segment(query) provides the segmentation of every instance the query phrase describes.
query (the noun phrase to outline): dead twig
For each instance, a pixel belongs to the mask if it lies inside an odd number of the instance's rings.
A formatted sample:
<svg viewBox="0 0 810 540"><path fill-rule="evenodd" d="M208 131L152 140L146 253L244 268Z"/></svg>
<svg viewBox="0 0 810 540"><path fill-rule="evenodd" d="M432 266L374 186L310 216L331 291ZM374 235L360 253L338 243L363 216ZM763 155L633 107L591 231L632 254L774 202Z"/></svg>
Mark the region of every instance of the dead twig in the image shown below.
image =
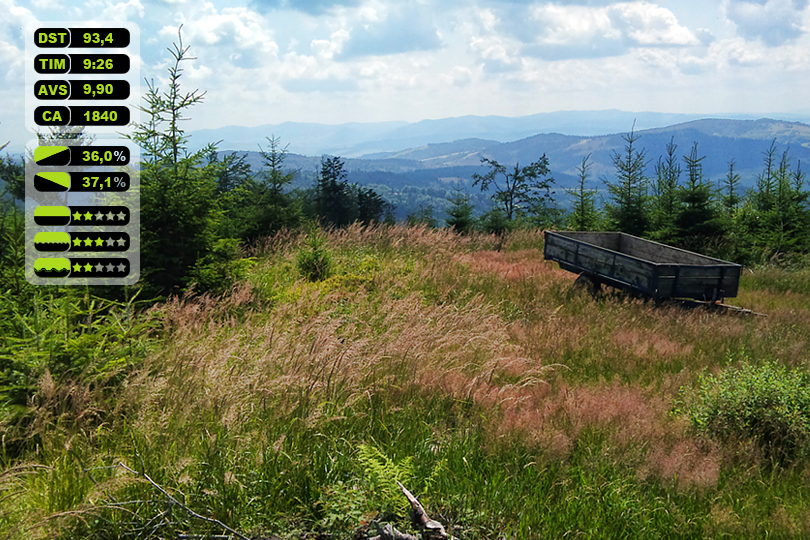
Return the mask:
<svg viewBox="0 0 810 540"><path fill-rule="evenodd" d="M439 522L430 518L422 505L418 500L404 485L397 481L398 485L409 502L411 506L411 517L413 525L422 531L421 540L447 540L449 537L443 525ZM369 540L420 540L420 538L410 534L400 532L390 524L383 525L376 524L378 535L369 538Z"/></svg>
<svg viewBox="0 0 810 540"><path fill-rule="evenodd" d="M429 517L421 504L416 498L404 485L397 481L398 485L409 502L412 508L411 515L412 521L416 527L422 530L422 537L425 539L447 539L448 536L443 525Z"/></svg>
<svg viewBox="0 0 810 540"><path fill-rule="evenodd" d="M199 514L178 500L162 487L149 477L146 473L134 470L123 463L119 461L118 466L137 476L142 477L165 496L171 503L176 505L193 517L216 525L227 531L232 535L242 540L251 540L250 538L235 530L219 520Z"/></svg>

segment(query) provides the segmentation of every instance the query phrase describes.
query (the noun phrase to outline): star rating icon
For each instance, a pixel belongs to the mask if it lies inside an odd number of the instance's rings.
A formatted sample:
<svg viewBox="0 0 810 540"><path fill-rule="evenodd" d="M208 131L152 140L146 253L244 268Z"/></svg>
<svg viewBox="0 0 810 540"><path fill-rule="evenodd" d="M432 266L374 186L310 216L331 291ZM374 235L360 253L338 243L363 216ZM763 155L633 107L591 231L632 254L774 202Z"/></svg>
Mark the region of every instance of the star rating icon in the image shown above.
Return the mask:
<svg viewBox="0 0 810 540"><path fill-rule="evenodd" d="M73 220L78 221L80 221L82 218L82 214L79 212L77 211L72 214Z"/></svg>
<svg viewBox="0 0 810 540"><path fill-rule="evenodd" d="M107 220L111 221L113 220L115 215L114 215L112 211L110 211L105 215L106 219Z"/></svg>
<svg viewBox="0 0 810 540"><path fill-rule="evenodd" d="M95 246L99 247L103 246L104 241L103 238L99 237L95 239Z"/></svg>
<svg viewBox="0 0 810 540"><path fill-rule="evenodd" d="M72 269L73 273L90 273L95 272L96 274L109 273L114 273L125 274L129 267L123 262L116 265L109 261L106 265L97 259L95 264L88 262L84 264L81 264L77 262L73 264Z"/></svg>
<svg viewBox="0 0 810 540"><path fill-rule="evenodd" d="M103 219L104 215L103 213L99 211L95 215L96 220L100 221Z"/></svg>
<svg viewBox="0 0 810 540"><path fill-rule="evenodd" d="M126 219L126 214L122 211L115 215L117 216L118 220L122 220L122 221Z"/></svg>
<svg viewBox="0 0 810 540"><path fill-rule="evenodd" d="M74 238L72 242L75 247L81 247L82 241L81 239L77 237L78 238Z"/></svg>
<svg viewBox="0 0 810 540"><path fill-rule="evenodd" d="M84 219L88 221L92 219L93 216L89 211L84 214L83 215Z"/></svg>
<svg viewBox="0 0 810 540"><path fill-rule="evenodd" d="M84 239L84 246L87 247L91 247L93 242L91 238L88 237Z"/></svg>

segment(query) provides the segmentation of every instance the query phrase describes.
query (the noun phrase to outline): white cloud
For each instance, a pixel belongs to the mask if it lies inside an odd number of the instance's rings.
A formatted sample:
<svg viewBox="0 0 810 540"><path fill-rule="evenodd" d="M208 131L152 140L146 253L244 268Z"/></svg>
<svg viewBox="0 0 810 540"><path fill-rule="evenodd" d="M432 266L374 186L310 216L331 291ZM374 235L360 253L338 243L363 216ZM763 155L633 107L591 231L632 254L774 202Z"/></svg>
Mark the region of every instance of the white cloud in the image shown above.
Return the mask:
<svg viewBox="0 0 810 540"><path fill-rule="evenodd" d="M689 29L679 23L676 16L668 9L646 2L635 2L618 4L604 8L613 26L629 38L631 43L641 46L675 46L696 45L699 40Z"/></svg>
<svg viewBox="0 0 810 540"><path fill-rule="evenodd" d="M521 64L520 49L520 44L513 42L507 38L492 34L479 37L473 37L470 42L470 49L474 52L481 62L486 71L493 73L512 71L520 68Z"/></svg>
<svg viewBox="0 0 810 540"><path fill-rule="evenodd" d="M741 0L726 0L724 4L726 16L736 25L741 35L749 39L759 39L771 46L777 46L796 38L808 30L803 24L803 19L807 12L808 0L759 0L755 1Z"/></svg>
<svg viewBox="0 0 810 540"><path fill-rule="evenodd" d="M328 39L313 39L310 43L310 47L315 55L326 60L330 60L339 54L349 37L349 32L345 29L341 28L333 32Z"/></svg>
<svg viewBox="0 0 810 540"><path fill-rule="evenodd" d="M391 4L383 8L373 5L366 5L358 11L359 18L351 21L350 34L341 51L340 59L366 56L394 54L413 51L423 51L436 49L441 46L436 24L429 10L424 6L410 2L399 4Z"/></svg>
<svg viewBox="0 0 810 540"><path fill-rule="evenodd" d="M99 18L107 14L136 20L141 28L142 74L164 85L168 55L165 50L177 37L177 27L183 23L183 38L195 59L184 64L186 87L207 91L206 100L191 115L193 126L232 124L252 125L287 120L357 120L410 119L465 114L524 114L547 110L604 108L713 109L737 91L753 102L767 103L776 88L794 83L792 91L780 91L786 102L768 108L804 108L802 80L810 83L810 46L808 0L641 0L635 1L583 0L301 0L0 0L0 78L8 81L1 94L13 100L0 106L3 128L9 127L16 111L23 111L23 36L19 29L23 19L57 20L52 7L60 5L62 20Z"/></svg>
<svg viewBox="0 0 810 540"><path fill-rule="evenodd" d="M130 21L143 18L146 10L140 0L127 0L120 2L108 2L104 9L101 11L100 20L107 21Z"/></svg>
<svg viewBox="0 0 810 540"><path fill-rule="evenodd" d="M553 59L599 57L620 55L635 47L679 47L699 44L700 40L691 30L679 23L677 17L669 9L647 2L624 2L598 7L575 5L543 4L532 7L528 18L519 34L526 42L525 52L542 58ZM533 32L526 32L527 28L531 28Z"/></svg>
<svg viewBox="0 0 810 540"><path fill-rule="evenodd" d="M442 81L448 85L461 87L467 86L474 81L474 74L473 70L465 66L454 66L447 72L442 75Z"/></svg>
<svg viewBox="0 0 810 540"><path fill-rule="evenodd" d="M20 87L23 85L24 73L24 61L25 41L23 33L25 28L36 27L37 20L33 13L28 9L17 5L14 0L0 0L0 13L4 13L4 17L0 21L0 70L5 80L11 82Z"/></svg>
<svg viewBox="0 0 810 540"><path fill-rule="evenodd" d="M200 53L204 52L209 65L218 65L226 62L241 68L255 68L265 66L274 61L278 55L279 48L261 15L247 8L241 7L231 7L218 10L211 2L206 2L199 10L182 18L184 43L192 44ZM177 26L164 26L159 33L163 36L173 39L177 33Z"/></svg>
<svg viewBox="0 0 810 540"><path fill-rule="evenodd" d="M321 15L344 6L352 6L358 4L361 0L252 0L251 4L262 10L271 10L284 9L300 11L312 15Z"/></svg>

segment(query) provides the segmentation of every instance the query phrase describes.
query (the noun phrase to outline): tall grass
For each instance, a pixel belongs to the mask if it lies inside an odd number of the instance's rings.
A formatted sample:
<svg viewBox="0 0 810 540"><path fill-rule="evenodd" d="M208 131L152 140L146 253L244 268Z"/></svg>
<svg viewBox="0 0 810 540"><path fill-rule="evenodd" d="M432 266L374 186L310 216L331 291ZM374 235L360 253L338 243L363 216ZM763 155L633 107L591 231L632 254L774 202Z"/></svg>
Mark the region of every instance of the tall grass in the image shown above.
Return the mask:
<svg viewBox="0 0 810 540"><path fill-rule="evenodd" d="M220 534L224 531L171 502L153 485L116 464L144 473L186 507L247 534L299 538L325 533L344 539L373 518L393 521L407 529L403 503L390 488L400 478L458 538L752 536L809 534L807 463L774 470L736 444L706 440L672 409L679 389L724 366L732 352L799 366L807 364L810 321L807 294L799 287L787 298L765 282L745 279L740 299L773 307L769 318L745 318L653 305L611 294L595 299L570 289L573 276L542 260L540 231L523 231L496 252L497 239L483 235L467 237L421 227L352 227L325 235L333 266L333 277L310 283L294 270L303 237L282 233L254 247L255 265L247 281L226 295L171 298L150 312L159 342L109 386L88 384L85 372L74 378L40 377L35 393L41 445L3 463L0 532L11 538L122 538ZM73 403L78 411L103 410L93 423L68 425L54 420L59 403Z"/></svg>

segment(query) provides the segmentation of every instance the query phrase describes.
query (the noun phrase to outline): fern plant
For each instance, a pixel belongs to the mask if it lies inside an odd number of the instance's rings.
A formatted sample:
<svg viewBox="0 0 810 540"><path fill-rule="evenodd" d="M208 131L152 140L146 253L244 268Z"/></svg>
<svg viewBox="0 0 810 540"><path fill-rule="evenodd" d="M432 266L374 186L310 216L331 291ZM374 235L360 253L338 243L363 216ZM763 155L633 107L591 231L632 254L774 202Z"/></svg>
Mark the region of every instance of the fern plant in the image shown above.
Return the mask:
<svg viewBox="0 0 810 540"><path fill-rule="evenodd" d="M377 448L371 445L361 444L358 448L358 461L364 473L363 482L368 494L368 501L374 509L378 509L382 512L392 512L399 516L407 515L408 502L403 496L397 484L399 482L407 486L413 483L415 469L413 457L409 456L400 461L396 462Z"/></svg>

